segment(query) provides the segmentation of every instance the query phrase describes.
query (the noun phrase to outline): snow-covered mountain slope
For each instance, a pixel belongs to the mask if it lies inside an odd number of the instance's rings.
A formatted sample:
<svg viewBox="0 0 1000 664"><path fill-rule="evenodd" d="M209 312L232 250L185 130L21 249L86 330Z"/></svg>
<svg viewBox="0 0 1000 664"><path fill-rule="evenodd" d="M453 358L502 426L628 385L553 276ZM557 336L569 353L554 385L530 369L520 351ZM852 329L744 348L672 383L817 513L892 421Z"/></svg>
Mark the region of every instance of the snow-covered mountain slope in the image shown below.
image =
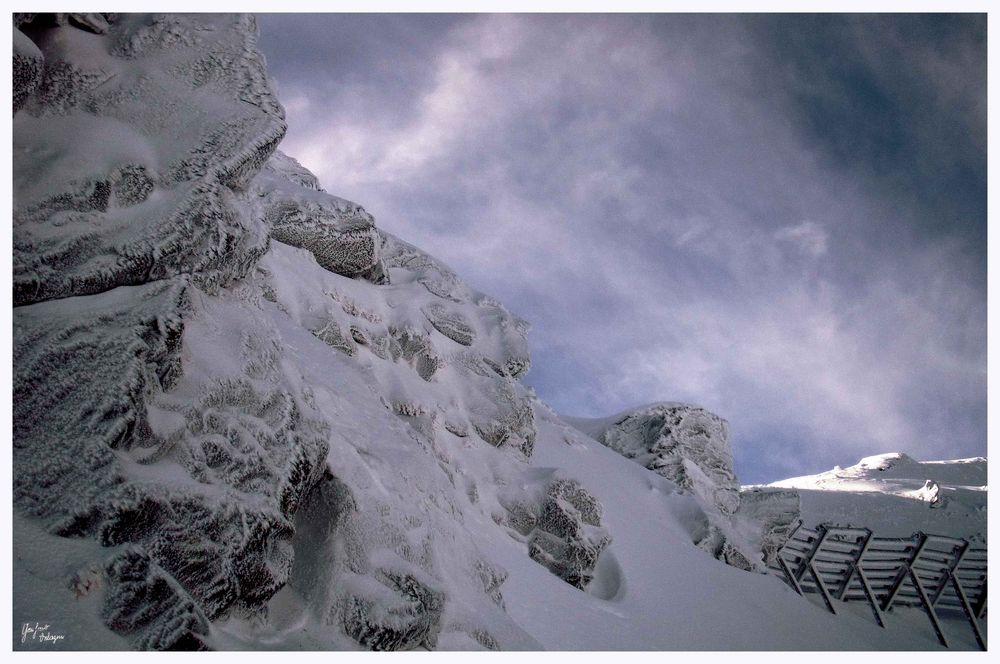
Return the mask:
<svg viewBox="0 0 1000 664"><path fill-rule="evenodd" d="M283 112L267 80L251 16L15 15L14 174L14 647L29 649L540 649L684 649L935 648L933 637L901 627L885 632L860 616L833 617L797 596L775 577L734 568L738 555L752 568L777 531L772 517L798 509L785 490L738 494L723 421L708 413L682 412L680 440L684 454L655 467L683 469L683 477L650 471L563 422L518 380L528 369L527 324L428 254L381 230L363 207L324 192L312 174L276 148L284 129ZM624 450L663 412L656 409L629 417L619 439ZM54 642L22 637L22 625L39 623L63 638Z"/></svg>
<svg viewBox="0 0 1000 664"><path fill-rule="evenodd" d="M916 531L985 541L987 530L987 460L981 457L953 460L919 462L902 453L889 453L861 459L856 465L807 476L792 478L772 483L769 487L795 489L800 495L802 520L808 526L825 523L868 527L881 536L908 536Z"/></svg>

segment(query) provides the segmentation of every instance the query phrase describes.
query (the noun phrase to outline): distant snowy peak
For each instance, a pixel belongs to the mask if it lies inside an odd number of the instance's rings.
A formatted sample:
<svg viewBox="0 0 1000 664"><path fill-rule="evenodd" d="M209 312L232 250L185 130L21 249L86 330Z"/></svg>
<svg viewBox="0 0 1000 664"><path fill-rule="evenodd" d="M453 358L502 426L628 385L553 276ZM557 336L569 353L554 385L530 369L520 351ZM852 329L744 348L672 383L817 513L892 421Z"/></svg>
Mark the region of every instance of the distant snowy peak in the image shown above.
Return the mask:
<svg viewBox="0 0 1000 664"><path fill-rule="evenodd" d="M952 460L918 461L900 451L866 457L853 466L836 468L818 474L791 478L769 484L768 488L795 489L800 495L803 522L810 526L823 523L870 528L879 535L904 537L918 531L963 538L985 539L987 500L987 458L979 457Z"/></svg>
<svg viewBox="0 0 1000 664"><path fill-rule="evenodd" d="M834 491L897 493L921 489L928 480L944 486L986 491L987 475L987 459L982 457L922 462L900 452L865 457L856 464L845 468L838 467L818 474L791 478L771 483L771 487Z"/></svg>

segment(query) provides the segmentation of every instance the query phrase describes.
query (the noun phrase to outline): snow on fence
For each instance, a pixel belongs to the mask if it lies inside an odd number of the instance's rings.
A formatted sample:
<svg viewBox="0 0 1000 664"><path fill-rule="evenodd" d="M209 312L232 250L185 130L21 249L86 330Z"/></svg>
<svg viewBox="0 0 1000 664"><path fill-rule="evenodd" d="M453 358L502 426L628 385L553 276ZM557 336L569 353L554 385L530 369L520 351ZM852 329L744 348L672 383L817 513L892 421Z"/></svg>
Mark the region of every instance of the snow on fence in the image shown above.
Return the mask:
<svg viewBox="0 0 1000 664"><path fill-rule="evenodd" d="M961 611L972 628L978 645L985 651L986 647L978 622L986 610L987 584L987 548L974 548L969 541L919 532L908 538L875 538L870 530L820 525L814 529L805 528L800 521L769 567L799 593L818 593L829 611L837 613L835 601L867 601L877 623L884 628L884 613L897 605L923 607L940 642L947 648L948 644L940 624L938 611Z"/></svg>

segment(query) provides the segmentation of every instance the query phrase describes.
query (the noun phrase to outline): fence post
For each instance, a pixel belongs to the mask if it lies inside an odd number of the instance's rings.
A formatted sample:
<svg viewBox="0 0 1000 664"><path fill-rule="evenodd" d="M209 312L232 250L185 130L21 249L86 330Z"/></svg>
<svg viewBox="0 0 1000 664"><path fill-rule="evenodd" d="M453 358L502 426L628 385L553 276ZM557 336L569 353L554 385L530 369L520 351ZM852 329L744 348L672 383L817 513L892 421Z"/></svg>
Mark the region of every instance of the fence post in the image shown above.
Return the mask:
<svg viewBox="0 0 1000 664"><path fill-rule="evenodd" d="M872 611L877 624L884 629L885 625L882 614L875 596L872 591L861 565L863 558L869 547L873 538L873 533L870 529L866 528L864 530L866 534L862 545L859 551L850 567L845 581L838 598L839 600L843 598L854 575L856 573L867 601Z"/></svg>
<svg viewBox="0 0 1000 664"><path fill-rule="evenodd" d="M957 577L952 575L951 579L963 610L967 619L972 627L976 640L981 649L986 651L987 649L977 622L977 618L969 605L967 597ZM984 591L983 598L985 598L985 586Z"/></svg>
<svg viewBox="0 0 1000 664"><path fill-rule="evenodd" d="M865 528L865 535L860 548L849 567L845 579L841 588L836 597L838 600L842 600L846 592L855 572L859 571L859 564L869 545L873 535L872 530Z"/></svg>
<svg viewBox="0 0 1000 664"><path fill-rule="evenodd" d="M927 543L927 536L922 532L916 533L915 548L913 553L908 560L904 562L898 571L895 579L883 603L881 608L883 612L888 611L909 574L911 563L919 557Z"/></svg>

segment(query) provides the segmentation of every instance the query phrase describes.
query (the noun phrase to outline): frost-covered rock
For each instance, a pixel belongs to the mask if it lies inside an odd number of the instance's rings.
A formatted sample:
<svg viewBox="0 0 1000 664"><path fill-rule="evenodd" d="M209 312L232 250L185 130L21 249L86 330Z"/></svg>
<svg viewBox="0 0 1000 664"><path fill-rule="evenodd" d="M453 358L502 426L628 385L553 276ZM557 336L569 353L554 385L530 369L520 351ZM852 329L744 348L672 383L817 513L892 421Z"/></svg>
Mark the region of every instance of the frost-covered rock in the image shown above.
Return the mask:
<svg viewBox="0 0 1000 664"><path fill-rule="evenodd" d="M728 440L728 425L725 420L699 407L680 404L656 404L621 414L602 424L593 434L602 443L675 483L683 489L700 496L727 515L735 513L739 506L739 484L734 473L732 453Z"/></svg>
<svg viewBox="0 0 1000 664"><path fill-rule="evenodd" d="M797 491L784 489L774 489L763 487L755 487L741 491L741 499L738 515L760 525L760 548L765 564L769 565L775 561L779 552L788 539L801 516L800 499Z"/></svg>
<svg viewBox="0 0 1000 664"><path fill-rule="evenodd" d="M275 173L275 177L257 178L258 189L265 202L267 219L272 237L286 244L309 250L322 267L332 272L352 277L370 273L379 262L381 239L375 227L373 218L361 206L325 193L317 188L287 158L273 162L265 174Z"/></svg>
<svg viewBox="0 0 1000 664"><path fill-rule="evenodd" d="M510 529L511 534L527 544L530 557L568 583L582 590L591 583L600 554L610 545L612 538L607 529L601 524L602 508L600 503L578 480L557 476L527 482L524 491L510 490L503 492L500 502L504 511L494 516L494 520Z"/></svg>
<svg viewBox="0 0 1000 664"><path fill-rule="evenodd" d="M464 346L471 346L475 338L475 333L473 329L464 319L460 313L450 311L447 307L439 303L434 303L424 308L423 312L434 327L445 336Z"/></svg>
<svg viewBox="0 0 1000 664"><path fill-rule="evenodd" d="M434 647L441 628L441 616L444 606L444 596L416 579L411 575L390 570L379 569L373 575L374 579L384 586L388 593L375 593L376 598L366 594L352 595L347 598L343 610L343 623L346 633L362 645L373 651L389 651L410 649L420 646ZM386 601L385 594L390 596Z"/></svg>
<svg viewBox="0 0 1000 664"><path fill-rule="evenodd" d="M39 82L26 97L14 123L14 302L18 305L74 295L99 293L119 286L140 284L180 274L192 274L201 288L222 288L243 276L267 248L268 232L263 216L245 190L250 178L262 167L285 132L283 113L265 79L252 17L170 16L170 30L163 33L161 20L140 15L120 15L110 22L95 15L70 15L64 20L40 14L20 24L45 61Z"/></svg>
<svg viewBox="0 0 1000 664"><path fill-rule="evenodd" d="M109 583L104 598L103 616L109 628L130 638L139 650L206 650L203 639L209 632L209 622L193 600L173 578L157 566L141 548L129 547L109 561L105 573Z"/></svg>
<svg viewBox="0 0 1000 664"><path fill-rule="evenodd" d="M94 503L104 503L120 491L123 481L117 451L141 450L148 440L149 418L147 403L151 393L171 387L180 373L180 349L183 330L182 314L189 308L187 285L180 279L141 286L120 288L103 294L20 307L14 310L14 423L15 505L20 509L50 521L53 530L93 528L89 522Z"/></svg>
<svg viewBox="0 0 1000 664"><path fill-rule="evenodd" d="M915 492L915 496L921 500L927 502L930 506L935 507L941 506L944 504L939 485L932 480L927 479L923 487Z"/></svg>
<svg viewBox="0 0 1000 664"><path fill-rule="evenodd" d="M13 95L13 110L15 114L22 108L27 99L35 90L40 82L44 63L43 55L36 45L22 32L15 26L13 30L13 54L12 73Z"/></svg>
<svg viewBox="0 0 1000 664"><path fill-rule="evenodd" d="M529 539L529 555L568 583L582 589L586 588L592 579L599 556L611 542L611 537L601 525L601 504L576 481L560 479L550 485L539 516Z"/></svg>
<svg viewBox="0 0 1000 664"><path fill-rule="evenodd" d="M702 408L679 403L661 403L647 406L602 419L566 418L573 426L615 451L674 483L681 492L693 495L703 507L703 515L692 528L692 540L695 545L730 565L744 570L761 571L787 538L789 526L799 515L797 495L793 492L742 493L735 474L726 421ZM747 496L748 503L744 508L742 496Z"/></svg>
<svg viewBox="0 0 1000 664"><path fill-rule="evenodd" d="M755 571L755 566L727 537L720 527L711 524L705 532L695 543L699 547L717 559L722 561L729 565L745 571Z"/></svg>

